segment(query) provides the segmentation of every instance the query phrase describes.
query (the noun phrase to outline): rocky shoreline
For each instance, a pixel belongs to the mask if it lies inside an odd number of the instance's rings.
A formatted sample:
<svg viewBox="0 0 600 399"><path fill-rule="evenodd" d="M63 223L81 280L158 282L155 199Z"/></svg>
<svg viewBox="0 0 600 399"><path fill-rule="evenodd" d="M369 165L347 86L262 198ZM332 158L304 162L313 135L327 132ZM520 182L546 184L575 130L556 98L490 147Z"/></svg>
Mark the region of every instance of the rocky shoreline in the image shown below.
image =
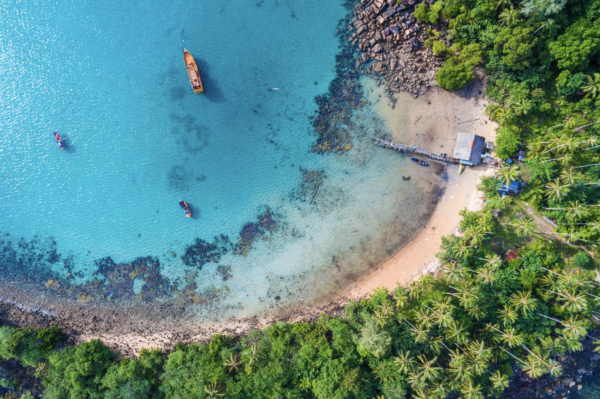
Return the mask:
<svg viewBox="0 0 600 399"><path fill-rule="evenodd" d="M600 354L594 352L593 338L585 338L582 342L583 346L583 350L572 354L566 354L555 357L562 365L563 369L563 373L560 377L556 378L546 375L532 381L521 369L515 369L509 388L501 395L501 399L516 399L529 398L552 399L568 398L571 397L583 388L585 383L595 380L600 374ZM598 329L589 333L588 336L599 336L600 332Z"/></svg>
<svg viewBox="0 0 600 399"><path fill-rule="evenodd" d="M443 58L435 56L431 50L423 44L429 39L428 25L417 21L413 14L413 7L419 4L418 0L405 0L399 4L394 0L362 0L354 7L354 17L347 28L352 32L348 40L355 46L358 54L356 65L362 75L370 74L376 77L378 85L385 84L386 91L393 102L393 93L408 92L416 97L437 84L435 80L435 74L443 64Z"/></svg>

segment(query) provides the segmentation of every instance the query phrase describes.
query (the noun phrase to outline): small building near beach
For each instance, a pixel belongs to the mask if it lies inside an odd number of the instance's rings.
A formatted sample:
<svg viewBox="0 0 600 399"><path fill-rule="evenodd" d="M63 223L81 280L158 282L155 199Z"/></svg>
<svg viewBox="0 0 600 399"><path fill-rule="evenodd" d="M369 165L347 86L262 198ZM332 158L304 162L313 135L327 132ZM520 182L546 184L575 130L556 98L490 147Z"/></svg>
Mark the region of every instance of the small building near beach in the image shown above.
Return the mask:
<svg viewBox="0 0 600 399"><path fill-rule="evenodd" d="M454 152L453 157L459 160L461 163L469 165L475 165L480 164L485 143L485 139L482 137L474 134L458 133L458 135Z"/></svg>

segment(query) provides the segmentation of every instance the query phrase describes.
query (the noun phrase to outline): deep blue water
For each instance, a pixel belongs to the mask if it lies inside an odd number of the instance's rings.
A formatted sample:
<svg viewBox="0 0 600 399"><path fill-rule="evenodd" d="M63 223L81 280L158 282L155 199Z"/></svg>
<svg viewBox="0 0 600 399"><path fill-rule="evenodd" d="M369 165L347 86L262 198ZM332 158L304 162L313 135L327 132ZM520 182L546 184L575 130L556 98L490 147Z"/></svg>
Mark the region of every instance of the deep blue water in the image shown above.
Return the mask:
<svg viewBox="0 0 600 399"><path fill-rule="evenodd" d="M143 301L161 300L166 285L192 293L187 297L203 320L223 317L213 309L226 309L228 314L247 315L283 304L296 304L329 294L390 257L415 230L426 213L433 189L443 184L433 172L408 163L402 156L371 146L369 137L386 133L368 105L354 112L354 124L348 128L353 149L340 154L313 154L316 137L310 119L318 108L315 96L327 94L335 75L336 58L339 51L338 22L348 14L340 2L263 0L228 2L140 1L76 1L0 0L0 122L3 134L0 143L0 228L4 249L3 274L20 267L32 279L62 279L59 285L46 284L51 289L82 286L96 279L107 281L109 273L98 265L108 256L116 263L129 264L138 257L153 257L164 283ZM182 257L198 237L209 243L222 234L230 240L218 257L187 265ZM194 95L181 59L183 46L194 54L207 92ZM142 295L149 275L131 267L123 274L132 280L119 286ZM309 181L304 187L302 169L321 173L322 185L316 191ZM194 217L187 220L177 203L182 199L191 204ZM56 129L66 141L67 151L59 151L52 134ZM253 235L250 246L238 245L246 233ZM90 290L86 304L101 299ZM409 183L399 178L401 174L414 176ZM206 297L214 307L206 308Z"/></svg>

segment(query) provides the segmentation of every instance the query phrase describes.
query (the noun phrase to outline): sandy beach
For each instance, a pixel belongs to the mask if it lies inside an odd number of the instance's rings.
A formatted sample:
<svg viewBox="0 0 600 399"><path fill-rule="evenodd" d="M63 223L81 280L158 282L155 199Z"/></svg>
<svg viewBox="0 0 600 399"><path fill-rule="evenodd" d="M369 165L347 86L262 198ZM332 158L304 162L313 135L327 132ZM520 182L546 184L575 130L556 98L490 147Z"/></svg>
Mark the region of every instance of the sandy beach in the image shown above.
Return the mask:
<svg viewBox="0 0 600 399"><path fill-rule="evenodd" d="M474 133L483 137L488 141L494 141L496 123L490 120L484 113L487 102L483 94L470 99L465 99L436 87L431 88L426 94L416 99L407 93L399 93L395 95L398 100L393 108L384 95L383 89L370 81L365 83L370 101L375 104L380 114L387 122L394 141L417 146L425 150L452 154L458 132L467 133ZM439 266L439 262L435 256L441 244L441 237L453 234L460 234L458 227L461 218L458 211L466 208L470 211L480 210L484 204L481 195L475 188L483 175L494 173L491 168L483 166L465 168L458 176L458 166L448 164L447 171L449 181L445 192L441 197L428 223L412 241L382 266L351 288L348 296L353 299L365 297L376 287L394 288L399 282L402 286L424 272L434 272Z"/></svg>

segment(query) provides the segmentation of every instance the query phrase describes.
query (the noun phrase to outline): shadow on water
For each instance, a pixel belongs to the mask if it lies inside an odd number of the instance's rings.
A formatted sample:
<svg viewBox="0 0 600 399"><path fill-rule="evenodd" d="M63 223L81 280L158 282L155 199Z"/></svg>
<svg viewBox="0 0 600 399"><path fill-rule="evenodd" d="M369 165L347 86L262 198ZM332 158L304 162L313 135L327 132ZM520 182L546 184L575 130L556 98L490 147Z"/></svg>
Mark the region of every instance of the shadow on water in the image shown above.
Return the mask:
<svg viewBox="0 0 600 399"><path fill-rule="evenodd" d="M196 220L202 219L201 218L201 210L200 208L195 206L191 203L188 201L186 201L192 213L191 219Z"/></svg>
<svg viewBox="0 0 600 399"><path fill-rule="evenodd" d="M77 151L77 149L75 145L73 145L68 137L62 137L63 143L65 147L65 152L69 153L70 154L75 154Z"/></svg>
<svg viewBox="0 0 600 399"><path fill-rule="evenodd" d="M222 103L226 101L226 99L223 93L215 80L211 78L210 73L210 69L207 62L203 60L199 60L197 63L205 90L203 94L207 97L209 101L217 103Z"/></svg>

